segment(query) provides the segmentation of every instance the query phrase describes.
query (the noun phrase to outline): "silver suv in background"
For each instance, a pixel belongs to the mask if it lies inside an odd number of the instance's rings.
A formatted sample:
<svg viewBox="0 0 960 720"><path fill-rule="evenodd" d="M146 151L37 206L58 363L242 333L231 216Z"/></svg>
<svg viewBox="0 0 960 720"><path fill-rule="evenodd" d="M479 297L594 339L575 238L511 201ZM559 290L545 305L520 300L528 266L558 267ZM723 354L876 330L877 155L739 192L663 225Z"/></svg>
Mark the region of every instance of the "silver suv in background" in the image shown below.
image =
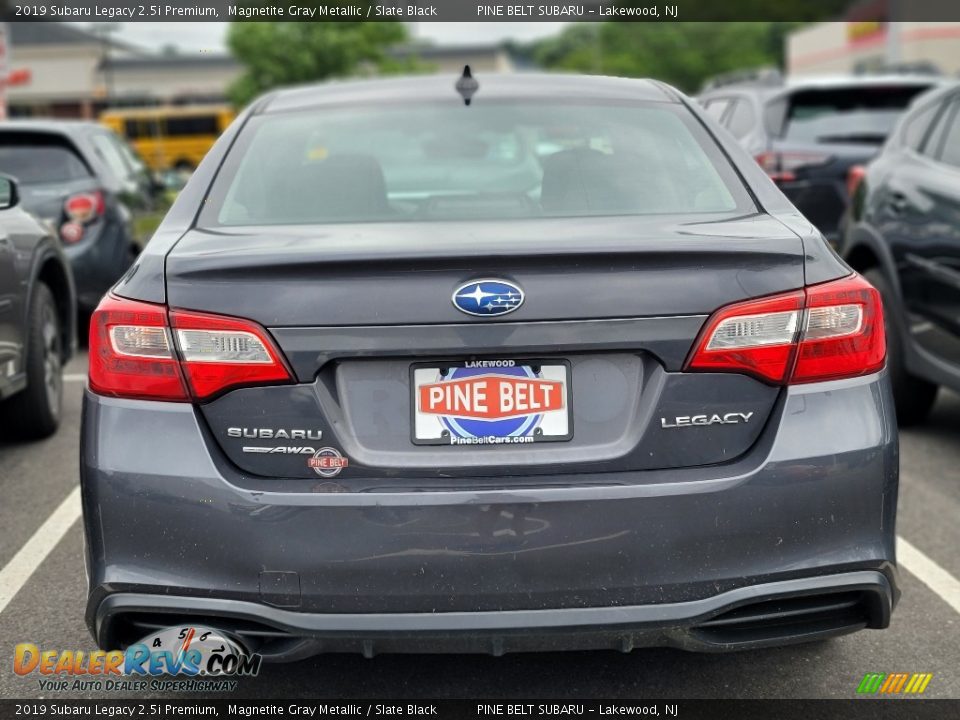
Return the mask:
<svg viewBox="0 0 960 720"><path fill-rule="evenodd" d="M942 82L938 77L926 75L877 75L795 78L784 81L778 74L767 73L756 76L740 75L708 85L698 98L708 113L722 124L756 160L790 200L834 245L838 244L842 219L848 206L850 189L858 179L864 165L877 154L899 118L915 97Z"/></svg>

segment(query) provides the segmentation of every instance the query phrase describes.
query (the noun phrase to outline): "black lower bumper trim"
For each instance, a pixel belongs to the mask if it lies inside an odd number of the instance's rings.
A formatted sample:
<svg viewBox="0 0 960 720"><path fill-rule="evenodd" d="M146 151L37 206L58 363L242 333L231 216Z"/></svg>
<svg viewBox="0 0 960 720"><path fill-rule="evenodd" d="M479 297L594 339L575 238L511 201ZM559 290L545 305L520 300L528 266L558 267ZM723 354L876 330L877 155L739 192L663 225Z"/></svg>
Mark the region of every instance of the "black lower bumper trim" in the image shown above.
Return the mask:
<svg viewBox="0 0 960 720"><path fill-rule="evenodd" d="M887 627L897 594L886 574L876 571L860 571L746 586L692 602L626 606L487 612L321 614L298 612L244 601L119 592L104 597L95 612L95 635L102 648L123 647L160 628L189 623L211 626L237 636L250 648L272 661L290 661L322 652L357 652L367 655L396 652L464 652L500 655L506 652L612 648L627 651L640 647L663 646L710 652L790 644L834 636L866 628Z"/></svg>

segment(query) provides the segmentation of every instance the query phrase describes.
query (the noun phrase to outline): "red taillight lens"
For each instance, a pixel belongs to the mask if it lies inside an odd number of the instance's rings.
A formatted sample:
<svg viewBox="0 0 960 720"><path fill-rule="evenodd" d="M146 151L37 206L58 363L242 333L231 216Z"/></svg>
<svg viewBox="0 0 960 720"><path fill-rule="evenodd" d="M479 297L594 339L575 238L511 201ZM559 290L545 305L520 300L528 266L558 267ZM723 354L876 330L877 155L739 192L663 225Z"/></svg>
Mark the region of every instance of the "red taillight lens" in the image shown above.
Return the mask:
<svg viewBox="0 0 960 720"><path fill-rule="evenodd" d="M866 173L866 168L861 165L854 165L848 170L847 179L847 187L848 197L853 198L865 177Z"/></svg>
<svg viewBox="0 0 960 720"><path fill-rule="evenodd" d="M171 309L170 316L185 374L195 397L201 400L212 396L229 387L289 382L292 378L275 347L263 328L248 320Z"/></svg>
<svg viewBox="0 0 960 720"><path fill-rule="evenodd" d="M880 294L856 273L842 279L771 297L730 305L714 313L708 321L686 366L688 370L745 373L777 384L813 382L862 375L877 371L884 366L886 347Z"/></svg>
<svg viewBox="0 0 960 720"><path fill-rule="evenodd" d="M702 333L695 352L688 363L688 369L739 372L753 375L778 383L784 380L789 370L794 353L794 345L800 325L804 300L803 290L763 299L735 304L719 310L711 317Z"/></svg>
<svg viewBox="0 0 960 720"><path fill-rule="evenodd" d="M278 351L263 328L251 321L236 318L177 310L168 311L165 306L139 302L108 295L93 314L90 330L90 389L97 393L112 396L175 401L206 400L228 389L240 386L288 382L292 379Z"/></svg>
<svg viewBox="0 0 960 720"><path fill-rule="evenodd" d="M64 203L64 212L70 221L83 224L90 222L103 214L105 209L104 197L100 189L95 191L79 193L69 196Z"/></svg>
<svg viewBox="0 0 960 720"><path fill-rule="evenodd" d="M184 401L188 400L179 365L173 354L165 306L128 300L106 295L91 317L89 340L89 385L91 390L99 394L120 397Z"/></svg>
<svg viewBox="0 0 960 720"><path fill-rule="evenodd" d="M884 366L886 355L886 342L881 298L878 291L859 275L855 274L844 279L807 287L807 314L803 339L798 348L797 361L790 381L796 383L811 382L863 375L878 371Z"/></svg>
<svg viewBox="0 0 960 720"><path fill-rule="evenodd" d="M85 231L85 226L103 215L105 211L105 203L103 194L99 189L91 192L77 193L68 197L64 203L64 214L67 220L60 225L60 239L67 244L77 243L83 238Z"/></svg>
<svg viewBox="0 0 960 720"><path fill-rule="evenodd" d="M763 152L754 158L774 182L791 182L797 179L796 172L807 167L813 167L825 164L832 159L830 155L815 153L789 152L782 153L776 152Z"/></svg>

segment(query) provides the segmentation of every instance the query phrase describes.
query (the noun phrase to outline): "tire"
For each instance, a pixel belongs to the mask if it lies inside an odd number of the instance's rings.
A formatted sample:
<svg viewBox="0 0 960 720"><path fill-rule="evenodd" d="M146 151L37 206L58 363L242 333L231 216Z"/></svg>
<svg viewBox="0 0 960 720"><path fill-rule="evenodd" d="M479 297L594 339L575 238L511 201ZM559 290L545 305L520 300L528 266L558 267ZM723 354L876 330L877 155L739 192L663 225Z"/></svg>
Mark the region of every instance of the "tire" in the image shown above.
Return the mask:
<svg viewBox="0 0 960 720"><path fill-rule="evenodd" d="M54 297L50 289L43 283L38 282L29 309L26 344L26 364L27 388L10 400L10 414L16 431L22 438L39 439L53 434L57 429L61 420L63 389L62 364L63 352L62 329Z"/></svg>
<svg viewBox="0 0 960 720"><path fill-rule="evenodd" d="M938 385L910 374L905 368L904 353L904 340L896 322L892 321L890 308L896 307L889 282L880 270L873 269L863 273L864 278L873 285L881 294L885 309L885 330L887 338L887 366L892 385L898 423L903 426L915 425L923 422L929 414L935 402L938 390Z"/></svg>

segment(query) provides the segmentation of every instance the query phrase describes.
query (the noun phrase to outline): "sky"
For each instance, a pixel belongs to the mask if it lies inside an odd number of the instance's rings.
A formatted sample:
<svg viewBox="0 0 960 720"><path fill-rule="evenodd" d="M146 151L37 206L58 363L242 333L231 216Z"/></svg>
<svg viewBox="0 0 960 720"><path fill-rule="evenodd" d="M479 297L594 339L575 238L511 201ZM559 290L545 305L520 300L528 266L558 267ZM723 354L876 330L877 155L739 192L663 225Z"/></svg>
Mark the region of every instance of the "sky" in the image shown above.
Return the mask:
<svg viewBox="0 0 960 720"><path fill-rule="evenodd" d="M167 45L175 45L183 51L225 52L224 39L228 23L212 22L176 22L172 23L152 22L126 22L113 34L114 38L150 49L159 49ZM410 23L411 31L416 39L430 41L439 45L478 43L492 43L507 39L530 40L559 32L568 23L558 22L461 23L422 23ZM75 23L80 26L89 26L91 23Z"/></svg>

